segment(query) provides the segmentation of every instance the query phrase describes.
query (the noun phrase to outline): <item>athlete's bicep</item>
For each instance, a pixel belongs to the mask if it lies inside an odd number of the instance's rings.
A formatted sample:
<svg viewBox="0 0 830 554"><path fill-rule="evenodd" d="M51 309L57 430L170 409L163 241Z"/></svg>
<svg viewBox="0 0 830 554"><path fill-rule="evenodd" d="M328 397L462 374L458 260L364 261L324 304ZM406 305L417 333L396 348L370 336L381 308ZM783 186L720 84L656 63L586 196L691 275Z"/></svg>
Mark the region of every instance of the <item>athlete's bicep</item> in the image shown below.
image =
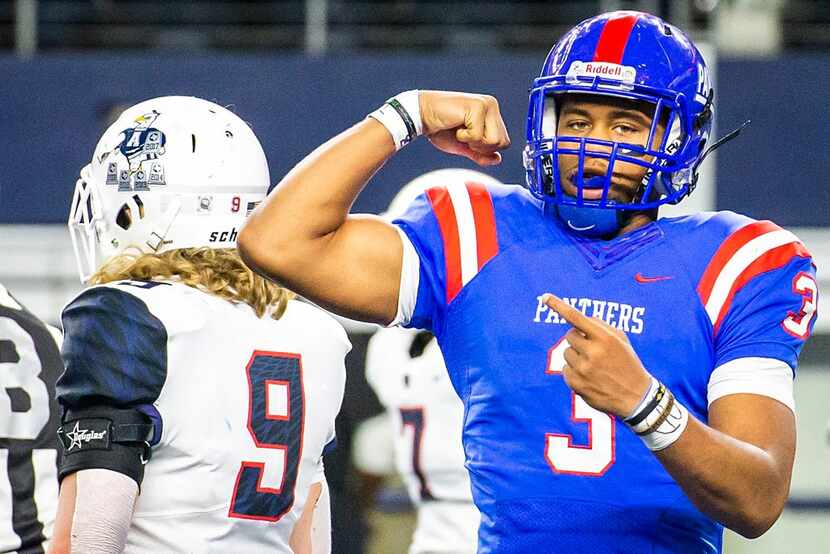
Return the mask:
<svg viewBox="0 0 830 554"><path fill-rule="evenodd" d="M356 215L350 217L328 244L331 254L329 269L339 276L334 282L321 282L320 287L331 291L335 301L343 305L339 312L348 317L363 316L359 318L385 324L393 320L397 311L401 277L403 247L399 233L394 226L378 217L369 215ZM348 306L354 307L354 312L350 316ZM341 300L339 293L349 297Z"/></svg>
<svg viewBox="0 0 830 554"><path fill-rule="evenodd" d="M765 451L773 461L780 475L790 478L793 464L796 438L795 415L792 409L783 403L768 396L757 394L731 394L717 399L710 405L708 422L711 427L734 438L751 444Z"/></svg>
<svg viewBox="0 0 830 554"><path fill-rule="evenodd" d="M301 271L293 272L298 278L282 279L281 283L303 296L314 299L316 303L329 310L347 317L386 324L394 319L397 309L401 272L402 246L400 236L393 226L378 217L369 215L353 215L336 231L316 242L314 250L305 253L302 259L291 260L284 262L297 264Z"/></svg>

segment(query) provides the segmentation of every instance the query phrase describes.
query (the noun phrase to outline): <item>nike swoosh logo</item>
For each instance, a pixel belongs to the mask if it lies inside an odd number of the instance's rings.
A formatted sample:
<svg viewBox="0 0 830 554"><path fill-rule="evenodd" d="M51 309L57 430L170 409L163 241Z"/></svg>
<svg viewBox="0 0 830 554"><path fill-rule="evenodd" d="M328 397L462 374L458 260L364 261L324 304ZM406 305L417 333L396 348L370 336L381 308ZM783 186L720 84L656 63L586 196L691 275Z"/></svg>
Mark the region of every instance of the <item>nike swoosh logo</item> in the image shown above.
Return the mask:
<svg viewBox="0 0 830 554"><path fill-rule="evenodd" d="M634 277L638 283L650 283L662 281L670 280L674 278L673 276L663 276L647 277L638 272Z"/></svg>

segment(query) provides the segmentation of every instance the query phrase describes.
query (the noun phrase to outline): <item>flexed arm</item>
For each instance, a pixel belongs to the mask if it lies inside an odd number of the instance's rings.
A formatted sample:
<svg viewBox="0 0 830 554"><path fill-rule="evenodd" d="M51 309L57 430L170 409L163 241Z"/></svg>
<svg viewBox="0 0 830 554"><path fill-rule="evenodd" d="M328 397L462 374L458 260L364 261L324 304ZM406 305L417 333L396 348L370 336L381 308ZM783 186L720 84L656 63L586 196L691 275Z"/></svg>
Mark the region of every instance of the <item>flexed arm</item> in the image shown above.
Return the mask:
<svg viewBox="0 0 830 554"><path fill-rule="evenodd" d="M372 176L396 151L396 144L386 127L373 118L367 118L317 148L289 172L250 217L240 233L238 247L248 266L341 315L386 324L396 315L401 271L402 245L396 229L376 216L348 214L354 200ZM419 113L423 132L438 149L467 157L482 165L498 164L501 159L499 152L510 144L495 98L483 95L422 90L418 96Z"/></svg>

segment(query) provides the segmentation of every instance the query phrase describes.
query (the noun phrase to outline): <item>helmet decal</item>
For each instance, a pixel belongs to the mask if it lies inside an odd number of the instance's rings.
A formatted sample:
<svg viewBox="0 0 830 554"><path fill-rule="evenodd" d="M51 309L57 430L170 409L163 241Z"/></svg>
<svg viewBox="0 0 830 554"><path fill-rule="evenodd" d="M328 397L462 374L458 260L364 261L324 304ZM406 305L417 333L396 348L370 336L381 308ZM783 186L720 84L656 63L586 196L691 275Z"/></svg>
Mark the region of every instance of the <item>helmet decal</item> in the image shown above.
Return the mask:
<svg viewBox="0 0 830 554"><path fill-rule="evenodd" d="M578 83L581 77L604 77L609 79L618 80L622 83L630 84L635 82L637 74L636 69L630 66L624 66L616 63L604 62L584 62L577 60L571 63L567 73L567 80L571 83Z"/></svg>
<svg viewBox="0 0 830 554"><path fill-rule="evenodd" d="M152 126L154 121L161 115L158 111L154 110L134 118L134 126L121 131L122 140L111 152L102 153L102 159L112 159L107 165L106 185L117 185L119 191L148 191L151 185L165 185L164 170L163 164L155 160L164 155L167 138L164 132L157 128ZM121 154L120 159L126 162L119 165L118 156L109 157L117 152ZM150 164L144 163L152 160Z"/></svg>
<svg viewBox="0 0 830 554"><path fill-rule="evenodd" d="M157 158L164 154L165 134L158 129L151 126L153 121L160 115L156 110L136 118L136 126L122 131L124 138L117 148L130 161L130 173L136 173L144 161Z"/></svg>
<svg viewBox="0 0 830 554"><path fill-rule="evenodd" d="M622 59L632 31L638 19L637 13L629 12L621 12L620 17L608 18L602 29L594 54L593 60L597 62L609 62L613 64L619 64Z"/></svg>

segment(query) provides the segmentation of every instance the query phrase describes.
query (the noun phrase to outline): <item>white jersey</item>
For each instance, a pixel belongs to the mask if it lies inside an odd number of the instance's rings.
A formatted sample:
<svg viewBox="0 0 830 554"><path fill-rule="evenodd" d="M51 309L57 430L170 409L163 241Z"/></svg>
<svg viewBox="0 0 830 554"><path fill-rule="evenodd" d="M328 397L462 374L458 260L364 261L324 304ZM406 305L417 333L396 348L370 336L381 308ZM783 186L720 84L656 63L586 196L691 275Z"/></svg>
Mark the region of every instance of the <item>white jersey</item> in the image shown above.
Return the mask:
<svg viewBox="0 0 830 554"><path fill-rule="evenodd" d="M64 310L67 376L58 383L58 399L70 406L84 396L94 396L139 409L155 420L157 432L127 537L126 552L288 552L291 532L303 509L311 484L324 480L322 458L325 447L334 441L334 422L342 402L345 380L344 356L351 346L341 325L320 309L292 300L281 319L258 318L249 306L230 302L181 284L133 282L121 282L87 289Z"/></svg>
<svg viewBox="0 0 830 554"><path fill-rule="evenodd" d="M418 507L418 522L410 553L440 552L475 553L480 516L472 501L469 476L464 466L465 459L462 442L463 404L451 385L437 341L426 333L407 329L389 328L380 330L371 338L368 346L366 370L368 381L389 413L392 424L396 467L406 483L409 494Z"/></svg>

